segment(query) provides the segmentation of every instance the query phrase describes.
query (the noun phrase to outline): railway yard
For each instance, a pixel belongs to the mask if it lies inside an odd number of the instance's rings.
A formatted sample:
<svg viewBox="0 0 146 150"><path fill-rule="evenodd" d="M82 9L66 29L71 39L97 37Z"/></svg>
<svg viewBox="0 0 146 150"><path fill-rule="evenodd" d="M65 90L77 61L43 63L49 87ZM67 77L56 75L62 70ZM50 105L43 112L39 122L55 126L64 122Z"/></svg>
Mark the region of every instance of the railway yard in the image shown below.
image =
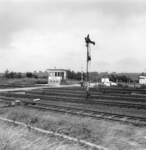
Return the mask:
<svg viewBox="0 0 146 150"><path fill-rule="evenodd" d="M130 123L134 125L142 126L146 126L146 118L145 114L146 110L146 90L137 89L107 88L106 87L100 88L90 88L90 93L91 95L89 99L86 99L86 87L62 87L64 88L59 87L53 88L49 87L44 89L37 89L29 91L25 91L21 90L13 92L0 92L0 98L1 102L11 105L12 101L20 100L20 104L26 107L32 107L36 109L43 109L51 111L66 113L73 115L80 115L86 117L90 117L100 119L104 119L114 121L118 121L124 123Z"/></svg>
<svg viewBox="0 0 146 150"><path fill-rule="evenodd" d="M132 88L110 87L90 88L90 96L87 100L86 93L86 87L69 87L65 86L63 87L59 87L43 86L39 88L34 87L30 90L26 89L31 86L24 85L18 86L0 85L1 90L0 95L1 109L5 108L8 110L13 108L16 109L24 109L49 112L61 115L67 115L71 117L75 117L86 118L95 120L108 122L112 124L115 123L121 125L126 125L131 131L133 127L139 132L139 128L144 131L146 124L146 115L145 117L146 109L146 90L138 88ZM9 91L11 90L3 91L9 88L14 89L19 88L19 90ZM98 143L92 136L94 143ZM111 131L108 124L107 130ZM129 150L127 144L125 150ZM145 145L139 149L145 148ZM120 143L117 147L121 146ZM115 147L110 149L116 149ZM138 149L138 147L135 148ZM104 144L99 144L102 145Z"/></svg>

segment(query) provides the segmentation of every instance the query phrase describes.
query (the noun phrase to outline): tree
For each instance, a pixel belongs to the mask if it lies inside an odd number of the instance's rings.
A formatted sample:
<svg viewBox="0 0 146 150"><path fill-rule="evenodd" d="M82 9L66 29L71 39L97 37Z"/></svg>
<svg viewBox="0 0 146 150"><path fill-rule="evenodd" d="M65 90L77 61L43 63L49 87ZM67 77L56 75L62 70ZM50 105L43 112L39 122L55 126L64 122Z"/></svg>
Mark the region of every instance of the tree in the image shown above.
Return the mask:
<svg viewBox="0 0 146 150"><path fill-rule="evenodd" d="M116 82L118 78L118 76L112 74L109 79L110 79L110 81Z"/></svg>
<svg viewBox="0 0 146 150"><path fill-rule="evenodd" d="M6 78L10 78L9 71L7 68L4 74L5 79Z"/></svg>
<svg viewBox="0 0 146 150"><path fill-rule="evenodd" d="M27 78L32 78L32 73L31 72L27 72L26 75Z"/></svg>
<svg viewBox="0 0 146 150"><path fill-rule="evenodd" d="M90 81L97 82L98 80L98 73L96 72L90 72L89 75Z"/></svg>
<svg viewBox="0 0 146 150"><path fill-rule="evenodd" d="M77 72L76 74L76 78L75 76L76 80L79 80L80 82L81 78L81 72Z"/></svg>
<svg viewBox="0 0 146 150"><path fill-rule="evenodd" d="M16 78L16 72L11 71L9 74L9 75L11 79Z"/></svg>
<svg viewBox="0 0 146 150"><path fill-rule="evenodd" d="M143 72L140 74L143 76L145 76L145 73Z"/></svg>
<svg viewBox="0 0 146 150"><path fill-rule="evenodd" d="M76 79L76 75L74 71L70 71L69 69L68 74L68 79L73 79L71 80L75 79L74 80Z"/></svg>
<svg viewBox="0 0 146 150"><path fill-rule="evenodd" d="M35 74L32 74L32 77L37 79L39 77Z"/></svg>
<svg viewBox="0 0 146 150"><path fill-rule="evenodd" d="M22 78L22 74L19 72L16 74L16 78Z"/></svg>

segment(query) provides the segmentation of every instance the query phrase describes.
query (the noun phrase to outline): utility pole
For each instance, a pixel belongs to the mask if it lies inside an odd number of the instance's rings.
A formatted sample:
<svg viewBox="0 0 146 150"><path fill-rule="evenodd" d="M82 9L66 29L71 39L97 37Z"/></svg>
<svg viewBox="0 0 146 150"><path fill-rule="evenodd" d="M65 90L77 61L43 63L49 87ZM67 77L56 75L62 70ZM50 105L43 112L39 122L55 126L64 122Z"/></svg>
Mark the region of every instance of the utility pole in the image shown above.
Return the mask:
<svg viewBox="0 0 146 150"><path fill-rule="evenodd" d="M86 94L88 100L89 94L90 96L89 91L89 77L88 66L88 62L91 61L91 57L89 53L89 45L90 43L94 45L95 45L95 42L91 41L89 37L89 33L86 38L85 36L85 40L87 48L87 71L86 84L87 88L86 92L87 96Z"/></svg>
<svg viewBox="0 0 146 150"><path fill-rule="evenodd" d="M81 70L81 82L83 82L83 65L82 63Z"/></svg>

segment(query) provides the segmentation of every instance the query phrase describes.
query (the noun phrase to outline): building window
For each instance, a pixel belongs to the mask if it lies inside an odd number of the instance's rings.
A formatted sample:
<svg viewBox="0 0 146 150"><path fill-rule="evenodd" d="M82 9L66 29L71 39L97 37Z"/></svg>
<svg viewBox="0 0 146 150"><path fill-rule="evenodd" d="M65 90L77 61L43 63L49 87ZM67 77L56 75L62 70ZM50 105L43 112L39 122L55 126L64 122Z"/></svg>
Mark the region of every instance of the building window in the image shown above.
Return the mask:
<svg viewBox="0 0 146 150"><path fill-rule="evenodd" d="M52 75L51 71L49 74L50 78Z"/></svg>
<svg viewBox="0 0 146 150"><path fill-rule="evenodd" d="M64 72L61 72L61 75L64 80Z"/></svg>
<svg viewBox="0 0 146 150"><path fill-rule="evenodd" d="M55 72L55 77L57 77L57 72Z"/></svg>

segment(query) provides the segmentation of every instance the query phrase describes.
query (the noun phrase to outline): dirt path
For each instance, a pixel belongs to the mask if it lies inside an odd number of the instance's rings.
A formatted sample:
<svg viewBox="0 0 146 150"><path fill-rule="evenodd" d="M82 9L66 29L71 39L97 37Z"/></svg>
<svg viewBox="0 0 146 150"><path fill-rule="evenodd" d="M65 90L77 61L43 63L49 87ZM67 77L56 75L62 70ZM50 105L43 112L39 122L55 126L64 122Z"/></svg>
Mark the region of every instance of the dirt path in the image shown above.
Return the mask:
<svg viewBox="0 0 146 150"><path fill-rule="evenodd" d="M31 87L17 88L4 89L0 89L0 92L4 92L13 91L24 91L37 89L50 88L56 88L60 87L60 88L64 87L68 87L81 86L77 84L74 85L48 85L36 87Z"/></svg>

